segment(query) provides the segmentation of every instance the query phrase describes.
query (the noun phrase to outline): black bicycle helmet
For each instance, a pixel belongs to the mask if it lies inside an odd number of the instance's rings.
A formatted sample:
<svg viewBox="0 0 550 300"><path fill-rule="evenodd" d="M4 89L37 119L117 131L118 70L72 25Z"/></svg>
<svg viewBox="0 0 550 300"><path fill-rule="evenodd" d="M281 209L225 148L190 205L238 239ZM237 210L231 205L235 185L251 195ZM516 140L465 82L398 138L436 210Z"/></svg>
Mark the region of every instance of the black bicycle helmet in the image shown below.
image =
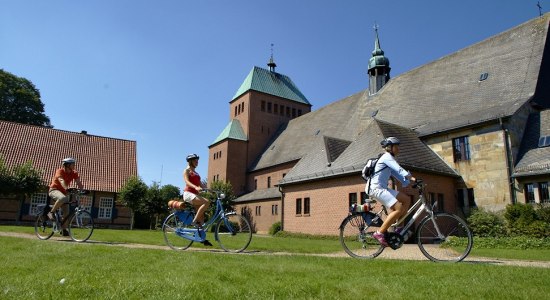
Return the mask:
<svg viewBox="0 0 550 300"><path fill-rule="evenodd" d="M394 137L389 137L381 141L382 148L383 147L385 147L393 145L398 145L400 144L400 140L398 138Z"/></svg>
<svg viewBox="0 0 550 300"><path fill-rule="evenodd" d="M190 160L196 159L199 159L199 156L196 154L189 154L186 159L188 163Z"/></svg>

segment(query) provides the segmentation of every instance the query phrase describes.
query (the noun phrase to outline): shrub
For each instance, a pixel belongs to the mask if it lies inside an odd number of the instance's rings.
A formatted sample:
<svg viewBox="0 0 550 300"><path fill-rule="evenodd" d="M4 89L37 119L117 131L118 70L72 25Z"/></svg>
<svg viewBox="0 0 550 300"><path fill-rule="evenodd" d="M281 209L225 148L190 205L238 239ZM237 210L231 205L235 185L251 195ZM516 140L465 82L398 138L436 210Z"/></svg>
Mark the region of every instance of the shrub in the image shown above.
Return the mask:
<svg viewBox="0 0 550 300"><path fill-rule="evenodd" d="M269 228L269 233L270 235L274 235L278 233L282 229L282 225L280 221L271 225L270 230Z"/></svg>
<svg viewBox="0 0 550 300"><path fill-rule="evenodd" d="M506 219L508 227L509 232L514 235L529 235L529 231L528 228L531 223L536 220L536 214L533 206L525 204L516 203L516 204L507 205L505 214L504 215Z"/></svg>
<svg viewBox="0 0 550 300"><path fill-rule="evenodd" d="M548 223L550 223L550 206L544 206L540 205L538 209L536 211L536 215L538 220L544 221Z"/></svg>
<svg viewBox="0 0 550 300"><path fill-rule="evenodd" d="M475 235L481 237L500 237L506 235L506 229L504 220L501 216L496 213L486 211L482 209L475 209L468 219L469 225Z"/></svg>

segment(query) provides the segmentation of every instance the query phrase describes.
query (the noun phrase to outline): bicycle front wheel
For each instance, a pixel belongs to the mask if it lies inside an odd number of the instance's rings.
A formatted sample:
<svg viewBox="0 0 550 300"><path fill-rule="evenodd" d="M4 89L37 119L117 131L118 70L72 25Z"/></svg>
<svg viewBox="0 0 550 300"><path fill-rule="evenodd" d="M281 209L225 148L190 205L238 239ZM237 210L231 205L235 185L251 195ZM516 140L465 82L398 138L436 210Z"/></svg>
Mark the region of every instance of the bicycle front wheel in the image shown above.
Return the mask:
<svg viewBox="0 0 550 300"><path fill-rule="evenodd" d="M49 220L48 216L40 215L36 217L35 226L35 233L39 239L43 240L47 240L48 239L54 234L53 225L53 221Z"/></svg>
<svg viewBox="0 0 550 300"><path fill-rule="evenodd" d="M436 213L431 217L425 218L420 224L417 233L418 246L423 254L429 259L436 262L457 262L461 261L470 253L473 243L473 237L472 233L464 220L453 214L441 213Z"/></svg>
<svg viewBox="0 0 550 300"><path fill-rule="evenodd" d="M186 226L176 215L177 214L171 213L165 220L162 227L163 231L164 239L167 245L171 248L175 250L184 250L190 247L193 243L193 241L184 238L177 235L176 232L177 230L181 230L191 225Z"/></svg>
<svg viewBox="0 0 550 300"><path fill-rule="evenodd" d="M215 232L217 241L218 241L222 249L229 252L241 252L247 248L251 241L252 235L251 227L249 221L241 215L235 214L228 214L217 223Z"/></svg>
<svg viewBox="0 0 550 300"><path fill-rule="evenodd" d="M351 215L345 218L340 228L340 242L347 254L356 258L374 258L381 254L384 248L372 235L379 227L369 227L366 223L360 213L355 215Z"/></svg>
<svg viewBox="0 0 550 300"><path fill-rule="evenodd" d="M94 227L93 219L90 213L86 211L78 211L74 212L70 218L68 229L71 239L77 242L84 242L88 240L93 233Z"/></svg>

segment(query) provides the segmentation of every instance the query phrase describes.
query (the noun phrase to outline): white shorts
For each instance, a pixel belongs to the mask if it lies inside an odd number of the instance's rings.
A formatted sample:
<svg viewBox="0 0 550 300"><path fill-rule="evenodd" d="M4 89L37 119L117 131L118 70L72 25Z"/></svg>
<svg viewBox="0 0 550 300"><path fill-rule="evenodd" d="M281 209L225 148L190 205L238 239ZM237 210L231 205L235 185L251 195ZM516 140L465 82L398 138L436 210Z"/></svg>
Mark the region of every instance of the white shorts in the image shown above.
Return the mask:
<svg viewBox="0 0 550 300"><path fill-rule="evenodd" d="M371 197L378 201L387 208L390 208L397 203L398 200L396 198L399 192L395 190L391 189L385 189L371 186L370 192L369 194L367 190L368 188L368 184L366 188L365 187L365 192Z"/></svg>
<svg viewBox="0 0 550 300"><path fill-rule="evenodd" d="M192 201L198 196L195 194L190 192L184 191L183 198L184 201L188 203L192 204Z"/></svg>

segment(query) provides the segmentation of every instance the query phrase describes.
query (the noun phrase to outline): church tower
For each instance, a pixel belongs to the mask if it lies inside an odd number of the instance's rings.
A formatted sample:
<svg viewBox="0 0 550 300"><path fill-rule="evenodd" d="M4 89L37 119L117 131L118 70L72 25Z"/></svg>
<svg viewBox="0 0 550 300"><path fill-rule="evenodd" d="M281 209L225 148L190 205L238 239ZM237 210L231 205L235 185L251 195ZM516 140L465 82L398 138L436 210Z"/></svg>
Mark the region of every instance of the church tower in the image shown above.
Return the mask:
<svg viewBox="0 0 550 300"><path fill-rule="evenodd" d="M375 46L373 51L372 56L369 60L368 68L369 80L369 94L375 94L389 81L390 77L390 64L389 59L384 56L384 51L380 47L380 43L378 33L378 28L375 24Z"/></svg>
<svg viewBox="0 0 550 300"><path fill-rule="evenodd" d="M229 123L209 147L208 174L208 182L217 181L223 181L230 182L236 195L240 195L255 190L250 185L247 176L249 170L266 148L268 144L283 127L292 119L298 117L311 111L311 105L306 98L288 76L275 72L276 65L272 54L266 69L254 66L229 103Z"/></svg>

